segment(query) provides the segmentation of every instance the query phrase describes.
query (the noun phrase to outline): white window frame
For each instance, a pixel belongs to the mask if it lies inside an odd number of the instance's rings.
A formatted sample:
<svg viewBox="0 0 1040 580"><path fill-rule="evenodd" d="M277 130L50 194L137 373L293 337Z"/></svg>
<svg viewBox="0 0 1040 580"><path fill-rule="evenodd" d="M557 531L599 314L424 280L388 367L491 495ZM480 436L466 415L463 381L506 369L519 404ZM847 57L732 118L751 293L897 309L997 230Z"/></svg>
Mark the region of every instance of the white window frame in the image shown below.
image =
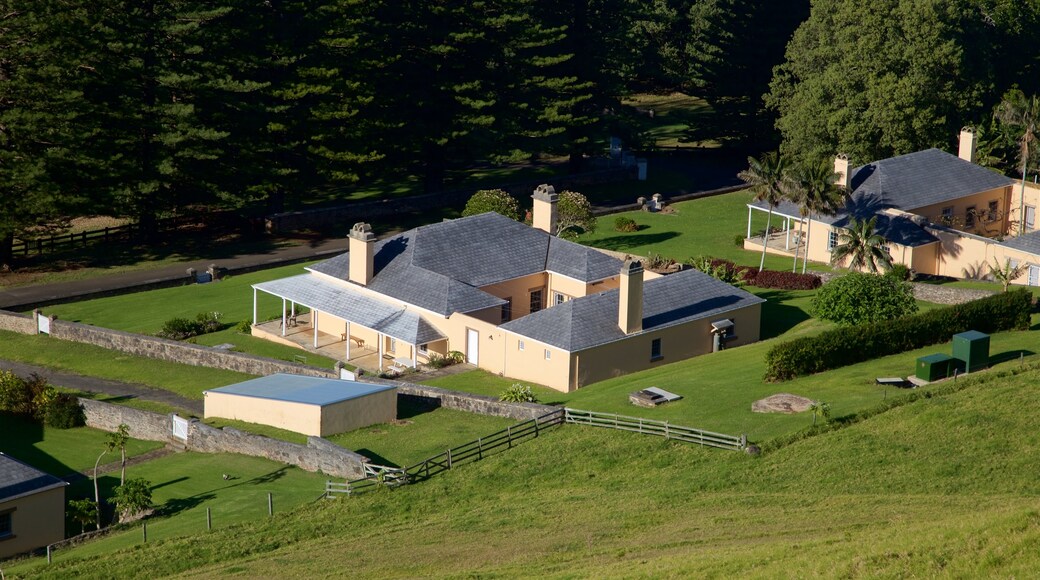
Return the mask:
<svg viewBox="0 0 1040 580"><path fill-rule="evenodd" d="M428 344L424 343L425 344L419 344L417 347L418 353L424 355L428 354Z"/></svg>
<svg viewBox="0 0 1040 580"><path fill-rule="evenodd" d="M828 232L827 249L828 251L832 251L838 244L839 240L839 230L831 230Z"/></svg>
<svg viewBox="0 0 1040 580"><path fill-rule="evenodd" d="M525 349L525 344L523 340L518 340L518 351L524 351Z"/></svg>
<svg viewBox="0 0 1040 580"><path fill-rule="evenodd" d="M563 304L566 300L566 295L562 294L564 293L554 291L553 294L553 305L556 306Z"/></svg>
<svg viewBox="0 0 1040 580"><path fill-rule="evenodd" d="M397 342L395 338L391 337L390 338L389 346L388 348L388 352L395 353L396 353L396 348Z"/></svg>
<svg viewBox="0 0 1040 580"><path fill-rule="evenodd" d="M544 349L544 360L551 360L551 351L548 349Z"/></svg>
<svg viewBox="0 0 1040 580"><path fill-rule="evenodd" d="M941 209L940 221L945 225L951 225L953 219L954 206L949 206Z"/></svg>
<svg viewBox="0 0 1040 580"><path fill-rule="evenodd" d="M1026 205L1024 208L1024 222L1026 231L1030 230L1035 229L1035 225L1036 209L1034 206Z"/></svg>

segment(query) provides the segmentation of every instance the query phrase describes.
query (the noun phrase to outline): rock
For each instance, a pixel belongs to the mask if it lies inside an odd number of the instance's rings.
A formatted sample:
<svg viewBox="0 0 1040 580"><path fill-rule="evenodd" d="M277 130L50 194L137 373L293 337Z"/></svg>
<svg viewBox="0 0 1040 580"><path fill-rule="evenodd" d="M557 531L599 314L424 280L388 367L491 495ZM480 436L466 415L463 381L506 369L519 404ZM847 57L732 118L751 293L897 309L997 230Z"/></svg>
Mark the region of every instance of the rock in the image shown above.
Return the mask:
<svg viewBox="0 0 1040 580"><path fill-rule="evenodd" d="M807 411L813 403L811 399L787 393L780 393L754 402L752 405L752 412L765 413L770 413L774 412L792 414Z"/></svg>

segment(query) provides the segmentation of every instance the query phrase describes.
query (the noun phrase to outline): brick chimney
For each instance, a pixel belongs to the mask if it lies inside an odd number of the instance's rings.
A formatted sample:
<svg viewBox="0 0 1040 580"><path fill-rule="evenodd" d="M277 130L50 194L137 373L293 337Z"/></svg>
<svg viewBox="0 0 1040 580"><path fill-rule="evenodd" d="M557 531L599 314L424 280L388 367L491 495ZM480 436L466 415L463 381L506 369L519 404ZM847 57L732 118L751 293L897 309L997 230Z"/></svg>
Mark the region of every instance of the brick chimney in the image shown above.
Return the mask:
<svg viewBox="0 0 1040 580"><path fill-rule="evenodd" d="M847 155L843 154L839 154L835 157L834 166L834 172L839 174L836 183L838 186L843 188L847 191L851 191L851 172L849 159Z"/></svg>
<svg viewBox="0 0 1040 580"><path fill-rule="evenodd" d="M557 221L557 207L558 195L555 191L553 186L546 184L542 184L535 189L533 194L532 225L534 228L542 230L552 235L556 235Z"/></svg>
<svg viewBox="0 0 1040 580"><path fill-rule="evenodd" d="M643 310L643 268L641 262L630 259L626 259L622 266L620 273L618 325L622 332L628 335L642 330Z"/></svg>
<svg viewBox="0 0 1040 580"><path fill-rule="evenodd" d="M961 129L959 137L959 148L958 157L971 163L975 163L976 147L976 143L977 137L975 131L972 127L965 127Z"/></svg>
<svg viewBox="0 0 1040 580"><path fill-rule="evenodd" d="M376 239L369 224L360 222L354 225L349 234L349 281L365 286L369 284L374 274L374 243Z"/></svg>

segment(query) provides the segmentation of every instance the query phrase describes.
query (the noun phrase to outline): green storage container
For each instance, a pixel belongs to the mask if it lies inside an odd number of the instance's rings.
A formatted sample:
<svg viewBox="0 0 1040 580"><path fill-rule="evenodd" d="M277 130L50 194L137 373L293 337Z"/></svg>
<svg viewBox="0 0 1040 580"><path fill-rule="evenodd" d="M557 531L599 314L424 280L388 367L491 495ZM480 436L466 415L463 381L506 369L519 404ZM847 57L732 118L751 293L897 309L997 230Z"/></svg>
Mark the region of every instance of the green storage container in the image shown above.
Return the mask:
<svg viewBox="0 0 1040 580"><path fill-rule="evenodd" d="M955 367L955 359L947 354L937 353L918 358L917 360L916 373L917 378L929 382L938 380L950 376Z"/></svg>
<svg viewBox="0 0 1040 580"><path fill-rule="evenodd" d="M988 367L989 361L990 335L976 331L969 331L953 335L953 357L963 363L963 367L969 372L973 372Z"/></svg>

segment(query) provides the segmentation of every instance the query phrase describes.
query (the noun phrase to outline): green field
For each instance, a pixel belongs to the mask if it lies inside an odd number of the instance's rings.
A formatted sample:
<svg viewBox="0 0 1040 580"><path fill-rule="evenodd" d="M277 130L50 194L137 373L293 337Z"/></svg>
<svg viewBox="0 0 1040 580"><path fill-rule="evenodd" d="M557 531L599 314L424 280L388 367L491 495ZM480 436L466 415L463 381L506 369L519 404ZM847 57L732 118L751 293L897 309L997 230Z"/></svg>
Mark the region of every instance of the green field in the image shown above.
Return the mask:
<svg viewBox="0 0 1040 580"><path fill-rule="evenodd" d="M8 573L49 577L157 577L176 574L210 577L308 576L348 570L351 576L412 577L765 577L1031 577L1040 566L1040 483L1033 469L1040 442L1030 410L1040 405L1040 371L1035 367L1017 376L1007 372L980 374L957 392L919 400L845 428L805 439L755 459L740 453L715 451L635 434L568 426L517 448L413 486L314 504L271 522L255 521L230 529L131 548L36 569L12 568Z"/></svg>

